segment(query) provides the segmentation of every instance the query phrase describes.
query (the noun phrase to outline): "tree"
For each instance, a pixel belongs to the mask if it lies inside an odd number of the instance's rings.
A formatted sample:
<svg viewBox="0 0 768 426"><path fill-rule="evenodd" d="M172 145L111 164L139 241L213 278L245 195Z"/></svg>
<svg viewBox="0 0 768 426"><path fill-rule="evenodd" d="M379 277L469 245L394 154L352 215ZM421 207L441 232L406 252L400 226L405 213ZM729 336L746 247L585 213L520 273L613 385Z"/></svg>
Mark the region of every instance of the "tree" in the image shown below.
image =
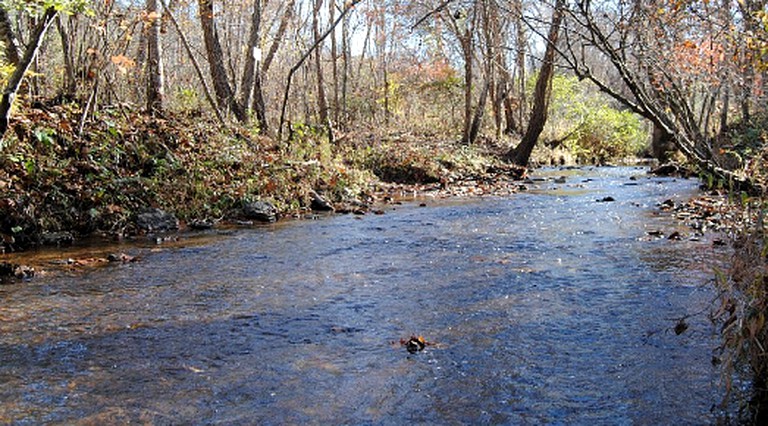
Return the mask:
<svg viewBox="0 0 768 426"><path fill-rule="evenodd" d="M228 78L225 64L226 64L218 33L215 26L214 15L213 0L198 0L199 16L203 32L210 73L213 84L215 95L220 108L225 107L234 114L238 121L244 122L248 119L244 109L238 102Z"/></svg>
<svg viewBox="0 0 768 426"><path fill-rule="evenodd" d="M345 7L337 18L330 26L328 30L317 38L316 39L312 46L310 46L288 72L284 93L279 124L278 129L278 139L282 139L282 131L284 126L288 99L290 94L292 80L293 76L304 63L307 59L318 47L321 42L333 32L336 27L344 18L347 13L364 0L352 0L347 2Z"/></svg>
<svg viewBox="0 0 768 426"><path fill-rule="evenodd" d="M312 30L314 42L316 46L314 55L315 63L315 71L317 87L317 94L319 118L321 123L327 126L329 122L328 107L325 90L324 78L322 66L322 42L325 37L321 38L320 27L320 12L323 2L322 0L314 0L314 4L312 18Z"/></svg>
<svg viewBox="0 0 768 426"><path fill-rule="evenodd" d="M158 11L157 0L146 0L146 16L145 29L147 33L147 54L148 58L147 65L147 111L152 115L163 115L164 83L163 58L161 48L160 39L161 15Z"/></svg>
<svg viewBox="0 0 768 426"><path fill-rule="evenodd" d="M20 88L24 76L29 69L42 43L45 34L49 27L54 21L57 11L55 7L49 7L44 10L30 36L29 41L23 55L19 60L14 71L7 82L0 100L0 138L4 137L9 125L9 121L10 111L16 96Z"/></svg>
<svg viewBox="0 0 768 426"><path fill-rule="evenodd" d="M12 65L18 65L20 60L18 41L15 35L12 24L8 15L7 11L4 7L0 6L0 40L4 44L6 60Z"/></svg>
<svg viewBox="0 0 768 426"><path fill-rule="evenodd" d="M719 16L708 2L687 4L662 1L643 2L637 1L595 5L589 1L578 2L567 10L569 16L564 46L558 53L571 71L580 78L590 80L602 91L633 111L649 120L663 133L673 136L676 147L692 162L708 173L731 182L736 188L753 189L753 185L748 176L729 170L722 166L718 151L714 149L711 124L718 122L709 118L715 109L712 94L724 93L726 100L728 91L719 89L722 83L722 69L731 65L725 59L726 52L732 51L729 40L739 40L739 35L707 31L708 25L700 20Z"/></svg>
<svg viewBox="0 0 768 426"><path fill-rule="evenodd" d="M262 0L254 0L250 32L249 34L247 51L241 86L240 104L247 109L252 105L257 119L259 127L261 132L266 132L268 128L263 96L261 60L262 53L260 43L263 10L262 9Z"/></svg>
<svg viewBox="0 0 768 426"><path fill-rule="evenodd" d="M557 0L553 12L544 55L534 91L533 106L527 128L522 140L517 147L509 151L505 156L512 162L523 167L527 166L532 152L546 123L551 88L552 78L554 71L556 47L564 14L565 0Z"/></svg>

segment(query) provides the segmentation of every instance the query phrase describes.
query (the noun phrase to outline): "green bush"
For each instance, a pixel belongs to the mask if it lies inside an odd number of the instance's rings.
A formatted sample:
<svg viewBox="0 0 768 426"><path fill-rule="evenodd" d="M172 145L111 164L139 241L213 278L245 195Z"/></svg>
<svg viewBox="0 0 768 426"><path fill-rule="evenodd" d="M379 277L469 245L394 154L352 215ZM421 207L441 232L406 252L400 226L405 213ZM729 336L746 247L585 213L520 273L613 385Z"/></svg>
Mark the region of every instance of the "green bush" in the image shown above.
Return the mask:
<svg viewBox="0 0 768 426"><path fill-rule="evenodd" d="M615 160L639 155L647 146L649 141L648 128L640 117L630 111L620 110L611 105L606 97L586 82L580 82L576 77L559 75L553 78L552 95L549 118L544 138L561 142L581 162Z"/></svg>

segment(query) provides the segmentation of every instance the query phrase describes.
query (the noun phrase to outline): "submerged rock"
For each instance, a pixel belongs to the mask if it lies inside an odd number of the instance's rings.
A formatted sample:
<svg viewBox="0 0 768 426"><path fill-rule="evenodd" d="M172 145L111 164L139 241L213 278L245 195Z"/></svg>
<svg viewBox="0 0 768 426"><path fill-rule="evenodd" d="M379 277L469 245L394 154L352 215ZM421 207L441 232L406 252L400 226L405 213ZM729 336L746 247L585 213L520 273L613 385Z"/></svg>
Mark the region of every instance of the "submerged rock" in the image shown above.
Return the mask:
<svg viewBox="0 0 768 426"><path fill-rule="evenodd" d="M152 208L138 214L136 218L136 226L141 230L147 232L160 232L180 229L179 228L179 222L175 215L156 208Z"/></svg>
<svg viewBox="0 0 768 426"><path fill-rule="evenodd" d="M262 201L254 201L256 202L245 203L243 207L243 214L246 218L264 222L275 222L277 219L277 209L270 203Z"/></svg>

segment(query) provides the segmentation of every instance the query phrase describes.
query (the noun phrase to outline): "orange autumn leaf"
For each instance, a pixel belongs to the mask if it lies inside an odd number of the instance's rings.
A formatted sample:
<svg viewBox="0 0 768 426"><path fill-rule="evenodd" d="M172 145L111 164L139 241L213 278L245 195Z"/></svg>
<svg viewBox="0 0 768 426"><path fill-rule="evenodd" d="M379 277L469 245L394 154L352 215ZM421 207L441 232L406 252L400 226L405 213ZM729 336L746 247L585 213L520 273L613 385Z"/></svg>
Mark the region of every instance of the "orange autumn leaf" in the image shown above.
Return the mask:
<svg viewBox="0 0 768 426"><path fill-rule="evenodd" d="M127 73L131 68L135 67L135 61L123 55L116 55L111 57L111 61L118 69L122 73Z"/></svg>

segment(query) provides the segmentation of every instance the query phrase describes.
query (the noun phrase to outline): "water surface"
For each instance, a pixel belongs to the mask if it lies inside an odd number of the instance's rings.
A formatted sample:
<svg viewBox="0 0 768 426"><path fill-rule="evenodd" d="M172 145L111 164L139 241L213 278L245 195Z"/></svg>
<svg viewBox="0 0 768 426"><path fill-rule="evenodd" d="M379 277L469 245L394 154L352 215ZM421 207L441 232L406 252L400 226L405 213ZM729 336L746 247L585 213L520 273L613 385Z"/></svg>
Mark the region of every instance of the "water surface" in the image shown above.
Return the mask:
<svg viewBox="0 0 768 426"><path fill-rule="evenodd" d="M462 423L541 424L699 424L715 421L710 408L720 400L719 371L709 362L718 337L705 316L714 294L710 287L712 245L705 241L673 241L648 237L648 230L684 231L654 205L669 198L683 201L695 193L696 181L645 177L639 168L554 171L568 176L565 184L539 180L528 192L509 197L427 202L428 208L410 204L389 208L384 216L336 216L255 229L158 248L125 246L118 249L142 256L140 262L74 273L58 272L0 289L0 422L14 424L97 424L138 422L154 424L458 424ZM398 340L421 334L431 343L423 352L408 354ZM701 312L687 319L689 330L678 336L672 330L680 317ZM615 202L595 202L609 195Z"/></svg>

